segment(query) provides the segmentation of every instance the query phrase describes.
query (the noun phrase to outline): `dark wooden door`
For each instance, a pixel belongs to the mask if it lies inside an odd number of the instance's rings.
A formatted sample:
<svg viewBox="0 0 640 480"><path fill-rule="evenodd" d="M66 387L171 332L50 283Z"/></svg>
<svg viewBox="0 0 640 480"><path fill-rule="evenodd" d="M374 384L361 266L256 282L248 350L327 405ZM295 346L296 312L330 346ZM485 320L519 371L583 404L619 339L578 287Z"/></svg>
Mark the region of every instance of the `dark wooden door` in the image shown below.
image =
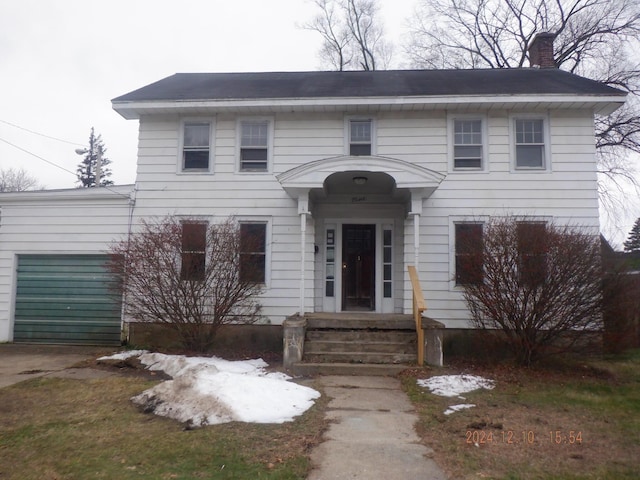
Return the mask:
<svg viewBox="0 0 640 480"><path fill-rule="evenodd" d="M375 225L350 224L343 225L342 280L342 310L364 310L369 311L375 309L375 239L376 229Z"/></svg>

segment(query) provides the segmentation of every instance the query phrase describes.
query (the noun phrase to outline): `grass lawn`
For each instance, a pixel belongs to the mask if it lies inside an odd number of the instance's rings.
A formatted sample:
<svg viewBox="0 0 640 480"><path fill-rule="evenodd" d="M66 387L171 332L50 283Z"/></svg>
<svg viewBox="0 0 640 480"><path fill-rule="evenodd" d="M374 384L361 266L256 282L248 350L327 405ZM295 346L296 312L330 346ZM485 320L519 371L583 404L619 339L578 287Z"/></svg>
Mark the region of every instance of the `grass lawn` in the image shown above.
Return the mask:
<svg viewBox="0 0 640 480"><path fill-rule="evenodd" d="M308 450L319 441L325 427L323 398L317 400L314 407L293 422L277 425L232 423L191 430L174 421L140 412L128 399L157 383L139 376L117 376L102 379L82 380L51 378L34 379L0 390L0 478L27 480L79 479L304 479L309 469Z"/></svg>
<svg viewBox="0 0 640 480"><path fill-rule="evenodd" d="M560 363L528 369L511 367L506 364L495 366L455 366L425 371L410 371L403 378L403 385L418 410L420 418L418 429L424 443L434 449L434 458L453 479L637 479L639 474L640 444L640 350L622 356ZM494 390L481 390L465 394L465 399L439 397L416 385L416 378L455 373L477 374L497 381ZM476 407L446 416L444 412L449 405L471 403Z"/></svg>

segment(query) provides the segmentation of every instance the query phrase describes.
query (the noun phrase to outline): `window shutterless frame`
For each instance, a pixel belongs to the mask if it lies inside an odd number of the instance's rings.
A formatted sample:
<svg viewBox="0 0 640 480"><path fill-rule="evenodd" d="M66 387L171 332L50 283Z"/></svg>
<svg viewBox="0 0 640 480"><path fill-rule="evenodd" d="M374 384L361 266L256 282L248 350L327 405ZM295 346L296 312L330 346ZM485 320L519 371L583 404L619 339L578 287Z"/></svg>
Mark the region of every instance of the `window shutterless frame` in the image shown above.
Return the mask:
<svg viewBox="0 0 640 480"><path fill-rule="evenodd" d="M347 117L345 125L345 147L347 155L356 156L369 156L375 154L375 122L373 118L353 117Z"/></svg>
<svg viewBox="0 0 640 480"><path fill-rule="evenodd" d="M514 166L516 170L544 170L549 168L548 149L548 144L547 119L540 117L535 117L517 116L512 119L512 134L513 144Z"/></svg>
<svg viewBox="0 0 640 480"><path fill-rule="evenodd" d="M180 172L209 172L211 169L213 145L213 121L205 119L185 119L180 126L181 130Z"/></svg>
<svg viewBox="0 0 640 480"><path fill-rule="evenodd" d="M483 168L483 159L484 155L483 140L483 123L481 119L475 118L454 118L452 122L453 126L453 169L460 169L479 170Z"/></svg>
<svg viewBox="0 0 640 480"><path fill-rule="evenodd" d="M238 139L238 170L241 172L268 172L270 163L272 144L272 138L273 120L268 118L247 118L243 119L239 119L237 131Z"/></svg>

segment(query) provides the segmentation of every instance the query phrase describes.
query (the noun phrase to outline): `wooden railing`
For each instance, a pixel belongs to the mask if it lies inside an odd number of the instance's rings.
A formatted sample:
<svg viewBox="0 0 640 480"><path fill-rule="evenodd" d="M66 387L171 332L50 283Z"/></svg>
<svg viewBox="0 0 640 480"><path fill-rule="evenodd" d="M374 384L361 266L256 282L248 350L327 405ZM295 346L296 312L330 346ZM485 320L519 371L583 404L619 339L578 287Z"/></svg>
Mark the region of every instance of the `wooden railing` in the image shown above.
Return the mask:
<svg viewBox="0 0 640 480"><path fill-rule="evenodd" d="M415 266L408 266L408 271L412 286L413 308L413 315L416 329L418 345L417 359L419 367L420 366L424 365L425 350L424 332L422 325L422 312L427 311L426 303L421 289L419 280Z"/></svg>

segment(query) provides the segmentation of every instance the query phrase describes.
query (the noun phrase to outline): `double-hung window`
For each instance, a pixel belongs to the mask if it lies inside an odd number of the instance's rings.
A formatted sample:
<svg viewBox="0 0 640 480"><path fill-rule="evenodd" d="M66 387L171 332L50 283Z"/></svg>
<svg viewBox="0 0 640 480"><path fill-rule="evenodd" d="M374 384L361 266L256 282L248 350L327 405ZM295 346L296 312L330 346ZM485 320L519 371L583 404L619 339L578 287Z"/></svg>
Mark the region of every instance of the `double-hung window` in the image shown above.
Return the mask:
<svg viewBox="0 0 640 480"><path fill-rule="evenodd" d="M203 281L205 277L207 223L200 223L184 222L182 226L181 251L181 279L189 281Z"/></svg>
<svg viewBox="0 0 640 480"><path fill-rule="evenodd" d="M367 156L372 155L372 138L373 136L372 119L351 119L349 122L349 155L354 156Z"/></svg>
<svg viewBox="0 0 640 480"><path fill-rule="evenodd" d="M211 124L208 122L185 122L183 125L183 136L182 171L200 171L209 169L210 157L210 140Z"/></svg>
<svg viewBox="0 0 640 480"><path fill-rule="evenodd" d="M542 169L546 167L545 150L545 143L544 120L540 118L525 118L523 119L515 119L515 164L516 168L525 169Z"/></svg>
<svg viewBox="0 0 640 480"><path fill-rule="evenodd" d="M483 246L483 225L480 223L455 223L455 281L458 286L481 283L483 280L483 262L482 258Z"/></svg>
<svg viewBox="0 0 640 480"><path fill-rule="evenodd" d="M240 122L240 171L264 172L268 171L269 143L269 120L247 120Z"/></svg>
<svg viewBox="0 0 640 480"><path fill-rule="evenodd" d="M453 119L453 163L454 169L483 169L483 143L482 120L478 119Z"/></svg>
<svg viewBox="0 0 640 480"><path fill-rule="evenodd" d="M247 281L257 283L265 283L266 277L266 244L267 224L263 222L240 222L240 269L239 273L241 281Z"/></svg>

